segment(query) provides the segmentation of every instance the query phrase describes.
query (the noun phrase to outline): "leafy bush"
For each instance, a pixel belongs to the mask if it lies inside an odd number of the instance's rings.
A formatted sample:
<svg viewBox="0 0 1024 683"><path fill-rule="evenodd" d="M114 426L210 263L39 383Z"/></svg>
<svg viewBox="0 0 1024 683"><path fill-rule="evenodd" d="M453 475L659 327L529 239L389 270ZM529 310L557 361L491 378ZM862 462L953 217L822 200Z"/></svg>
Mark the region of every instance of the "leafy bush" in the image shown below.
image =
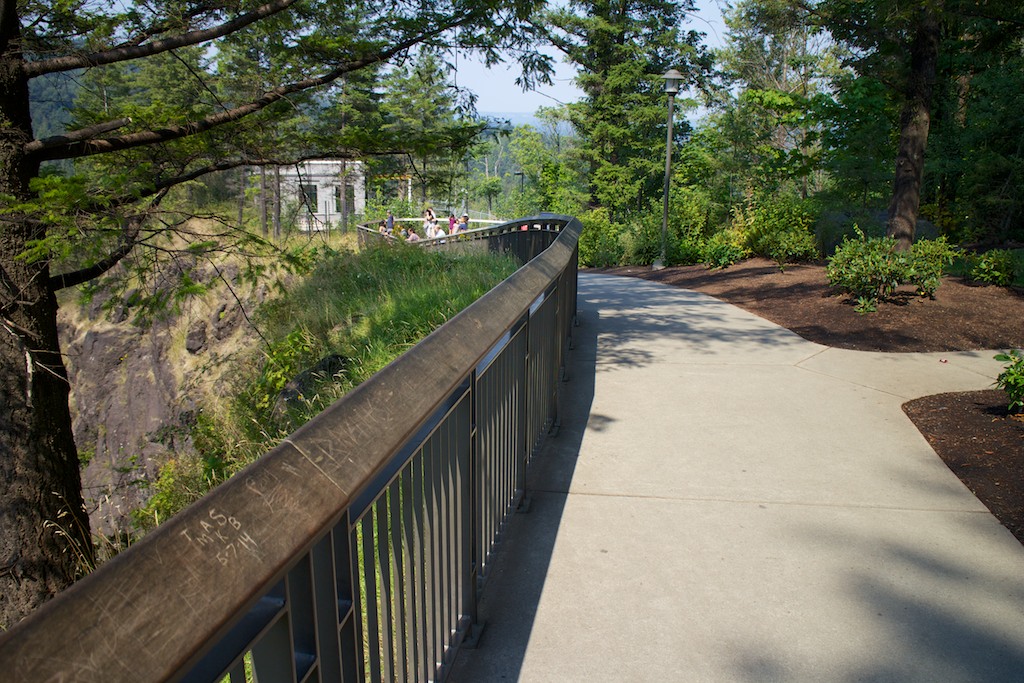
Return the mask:
<svg viewBox="0 0 1024 683"><path fill-rule="evenodd" d="M774 261L782 272L784 271L786 263L812 260L818 256L818 252L814 238L810 233L804 230L791 229L771 232L761 237L757 249L751 249L756 253Z"/></svg>
<svg viewBox="0 0 1024 683"><path fill-rule="evenodd" d="M620 238L623 250L622 257L620 263L624 265L649 265L661 256L662 242L661 224L651 212L643 220L632 223L630 228L624 230Z"/></svg>
<svg viewBox="0 0 1024 683"><path fill-rule="evenodd" d="M945 236L932 240L919 240L912 245L910 265L907 280L916 286L919 294L933 298L935 293L941 282L941 278L944 272L960 254L960 250L947 242Z"/></svg>
<svg viewBox="0 0 1024 683"><path fill-rule="evenodd" d="M1009 286L1014 282L1017 276L1017 263L1012 251L1004 249L995 249L969 258L967 275L969 279L979 282L1001 286Z"/></svg>
<svg viewBox="0 0 1024 683"><path fill-rule="evenodd" d="M783 272L786 264L815 258L819 254L811 228L815 218L804 204L793 198L772 196L756 197L749 195L745 206L734 211L734 226L741 230L744 236L744 245L750 253L773 260Z"/></svg>
<svg viewBox="0 0 1024 683"><path fill-rule="evenodd" d="M895 250L896 240L890 237L867 238L859 228L855 228L857 239L845 239L830 259L826 269L826 274L830 285L858 299L856 310L863 313L875 310L878 300L889 297L902 282L906 281L909 270L908 258Z"/></svg>
<svg viewBox="0 0 1024 683"><path fill-rule="evenodd" d="M669 229L668 262L676 264L693 265L701 262L703 243L708 232L709 218L716 209L707 188L700 186L673 184L670 196L669 209Z"/></svg>
<svg viewBox="0 0 1024 683"><path fill-rule="evenodd" d="M701 261L709 268L725 268L747 257L748 253L743 245L743 236L735 230L723 230L716 233L706 240L703 245Z"/></svg>
<svg viewBox="0 0 1024 683"><path fill-rule="evenodd" d="M1001 373L997 376L996 385L1006 393L1009 399L1008 408L1009 412L1024 412L1024 354L1021 350L1013 349L1006 353L996 354L995 359L1008 364Z"/></svg>
<svg viewBox="0 0 1024 683"><path fill-rule="evenodd" d="M704 240L699 237L688 234L683 234L669 243L667 259L670 264L679 265L693 265L702 262L704 251Z"/></svg>
<svg viewBox="0 0 1024 683"><path fill-rule="evenodd" d="M896 240L890 237L867 237L855 226L856 239L846 239L830 259L825 271L830 285L857 298L855 310L862 313L875 311L879 300L889 298L900 284L913 283L920 294L932 297L939 286L944 271L960 253L957 248L949 244L944 237L933 240L920 240L913 245L909 253L896 252Z"/></svg>
<svg viewBox="0 0 1024 683"><path fill-rule="evenodd" d="M585 213L580 216L583 228L579 241L579 261L582 266L597 267L615 266L622 262L624 250L620 236L623 230L621 225L612 222L608 210L604 208L599 208Z"/></svg>

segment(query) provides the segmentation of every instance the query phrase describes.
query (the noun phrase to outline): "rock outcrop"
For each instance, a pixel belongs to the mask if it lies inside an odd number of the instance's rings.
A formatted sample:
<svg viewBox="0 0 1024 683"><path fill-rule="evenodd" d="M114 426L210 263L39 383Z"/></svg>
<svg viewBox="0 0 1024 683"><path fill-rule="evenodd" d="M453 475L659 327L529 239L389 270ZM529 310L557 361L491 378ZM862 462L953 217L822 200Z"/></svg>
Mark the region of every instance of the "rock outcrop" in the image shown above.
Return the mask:
<svg viewBox="0 0 1024 683"><path fill-rule="evenodd" d="M83 485L94 531L110 535L129 528L129 511L142 505L149 496L148 486L168 459L191 451L191 431L197 410L206 397L217 393L226 386L222 377L228 363L255 338L241 307L253 308L264 289L240 302L224 286L204 297L187 302L182 311L144 325L135 324L130 294L121 298L128 303L104 311L98 303L86 305L65 302L60 313L61 336L72 387L71 404L76 442L83 465Z"/></svg>

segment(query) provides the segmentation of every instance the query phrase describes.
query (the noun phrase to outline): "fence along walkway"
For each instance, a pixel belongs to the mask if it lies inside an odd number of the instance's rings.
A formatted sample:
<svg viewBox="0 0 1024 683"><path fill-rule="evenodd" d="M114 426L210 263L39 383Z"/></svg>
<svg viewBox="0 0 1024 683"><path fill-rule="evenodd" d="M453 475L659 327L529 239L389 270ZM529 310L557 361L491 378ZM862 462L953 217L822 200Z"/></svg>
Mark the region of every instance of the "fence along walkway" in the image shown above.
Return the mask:
<svg viewBox="0 0 1024 683"><path fill-rule="evenodd" d="M9 681L87 681L244 680L253 672L261 683L277 681L443 680L461 642L473 633L478 587L489 569L492 548L507 513L516 506L529 456L558 416L558 387L575 312L578 220L549 214L514 221L532 229L507 231L529 246L541 232L551 246L519 271L249 467L49 603L0 638L0 669Z"/></svg>

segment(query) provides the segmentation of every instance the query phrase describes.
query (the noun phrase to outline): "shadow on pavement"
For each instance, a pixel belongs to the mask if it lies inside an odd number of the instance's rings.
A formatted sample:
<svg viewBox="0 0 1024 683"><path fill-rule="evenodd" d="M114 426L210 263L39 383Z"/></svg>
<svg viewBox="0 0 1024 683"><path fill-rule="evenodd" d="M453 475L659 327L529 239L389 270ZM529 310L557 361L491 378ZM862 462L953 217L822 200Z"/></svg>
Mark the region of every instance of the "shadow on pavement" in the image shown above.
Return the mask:
<svg viewBox="0 0 1024 683"><path fill-rule="evenodd" d="M596 334L598 314L595 308L580 308L572 353L569 358L567 382L563 386L561 426L557 435L548 438L528 469L526 480L527 509L515 515L507 522L493 567L484 587L479 607L480 619L486 624L477 649L460 651L448 680L453 682L516 680L521 671L559 529L562 514L585 432L589 429L604 429L608 420L590 414L595 385Z"/></svg>

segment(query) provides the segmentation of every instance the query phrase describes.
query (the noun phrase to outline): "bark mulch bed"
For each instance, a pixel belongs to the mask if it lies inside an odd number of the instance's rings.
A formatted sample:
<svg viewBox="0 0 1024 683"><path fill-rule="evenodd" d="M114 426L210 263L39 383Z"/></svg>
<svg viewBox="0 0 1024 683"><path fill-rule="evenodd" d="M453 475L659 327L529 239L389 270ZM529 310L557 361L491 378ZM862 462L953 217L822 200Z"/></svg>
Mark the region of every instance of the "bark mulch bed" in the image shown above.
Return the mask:
<svg viewBox="0 0 1024 683"><path fill-rule="evenodd" d="M822 264L789 265L783 274L769 260L752 259L722 270L709 270L701 266L672 267L657 271L642 267L602 268L599 272L637 277L702 292L736 305L787 328L811 341L834 347L868 351L901 352L999 350L1024 347L1024 293L992 286L975 286L956 278L945 278L933 301L916 295L911 289L900 290L892 301L881 303L875 313L860 315L854 311L852 300L829 289ZM997 390L942 394L909 401L903 409L946 464L1016 537L1024 544L1024 415L1007 414L1005 393Z"/></svg>

